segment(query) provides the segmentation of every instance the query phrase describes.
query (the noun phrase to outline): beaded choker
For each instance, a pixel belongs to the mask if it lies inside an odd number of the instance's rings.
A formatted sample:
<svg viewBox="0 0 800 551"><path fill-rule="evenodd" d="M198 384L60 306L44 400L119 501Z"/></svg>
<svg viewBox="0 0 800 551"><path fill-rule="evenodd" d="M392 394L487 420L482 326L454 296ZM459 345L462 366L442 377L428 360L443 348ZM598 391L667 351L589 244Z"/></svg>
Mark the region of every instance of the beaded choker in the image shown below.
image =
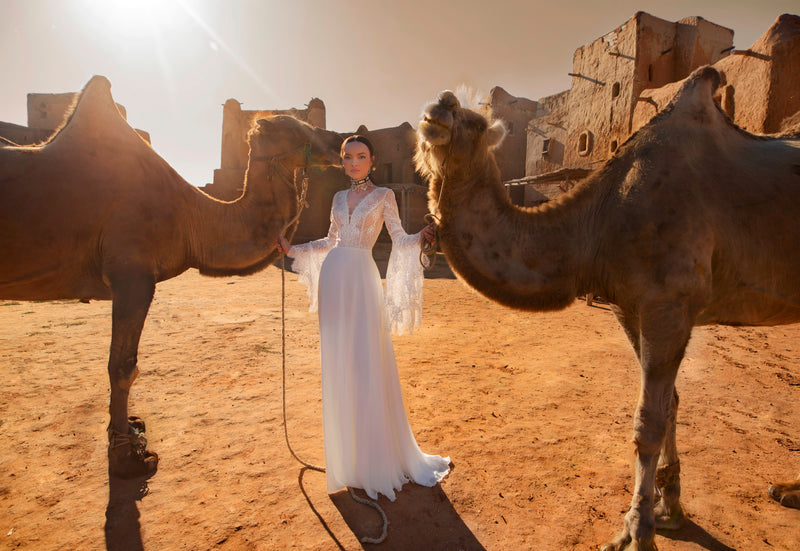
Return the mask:
<svg viewBox="0 0 800 551"><path fill-rule="evenodd" d="M371 182L369 175L364 178L359 180L351 180L351 190L356 191L363 191Z"/></svg>

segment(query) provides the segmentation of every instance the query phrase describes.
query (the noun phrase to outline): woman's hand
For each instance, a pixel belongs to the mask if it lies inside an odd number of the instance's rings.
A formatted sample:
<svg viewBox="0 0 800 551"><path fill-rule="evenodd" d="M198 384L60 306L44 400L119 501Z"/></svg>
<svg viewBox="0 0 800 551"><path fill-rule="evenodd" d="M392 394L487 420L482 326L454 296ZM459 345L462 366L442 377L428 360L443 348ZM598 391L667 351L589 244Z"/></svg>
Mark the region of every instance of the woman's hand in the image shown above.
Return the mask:
<svg viewBox="0 0 800 551"><path fill-rule="evenodd" d="M429 243L433 243L435 236L435 225L432 223L423 228L421 231L421 236L422 240L426 241Z"/></svg>
<svg viewBox="0 0 800 551"><path fill-rule="evenodd" d="M283 235L279 235L276 245L277 250L283 254L288 254L290 247L289 243Z"/></svg>

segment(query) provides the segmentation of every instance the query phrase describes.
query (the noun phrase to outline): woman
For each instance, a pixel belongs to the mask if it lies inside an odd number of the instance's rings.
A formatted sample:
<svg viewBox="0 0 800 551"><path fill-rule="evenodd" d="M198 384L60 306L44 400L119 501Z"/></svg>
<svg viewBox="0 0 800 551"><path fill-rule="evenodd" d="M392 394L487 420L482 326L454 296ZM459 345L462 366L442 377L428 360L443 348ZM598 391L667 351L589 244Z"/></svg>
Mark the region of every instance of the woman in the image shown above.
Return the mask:
<svg viewBox="0 0 800 551"><path fill-rule="evenodd" d="M400 222L393 190L374 186L369 175L374 163L374 152L370 141L361 136L351 136L344 141L341 150L342 165L351 182L351 188L335 193L328 237L292 247L281 235L278 245L280 250L294 259L293 268L308 288L312 312L318 305L320 338L324 445L328 494L348 487L361 488L374 500L379 492L394 502L396 492L409 480L428 487L437 484L449 472L449 459L423 453L417 445L406 416L390 333L390 329L400 334L420 326L423 277L418 255L421 239L431 240L433 229L430 225L417 234L405 234ZM370 252L384 223L393 241L393 248L387 269L385 300L378 270Z"/></svg>

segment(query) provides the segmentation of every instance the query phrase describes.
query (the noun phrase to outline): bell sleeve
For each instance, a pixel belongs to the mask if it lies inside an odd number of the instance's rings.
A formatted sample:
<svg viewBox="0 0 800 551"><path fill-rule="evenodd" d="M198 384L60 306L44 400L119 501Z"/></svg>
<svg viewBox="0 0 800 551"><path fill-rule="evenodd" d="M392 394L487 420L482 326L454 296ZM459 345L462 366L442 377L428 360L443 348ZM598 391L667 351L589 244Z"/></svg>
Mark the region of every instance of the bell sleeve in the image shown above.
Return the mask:
<svg viewBox="0 0 800 551"><path fill-rule="evenodd" d="M338 241L338 227L334 219L332 207L331 214L331 223L326 237L305 243L291 246L286 256L293 258L292 271L298 274L298 281L306 286L309 299L309 312L316 312L318 305L318 283L322 265L328 253Z"/></svg>
<svg viewBox="0 0 800 551"><path fill-rule="evenodd" d="M421 327L423 296L423 267L420 261L420 233L408 234L403 230L400 220L394 192L389 189L384 198L384 222L392 241L392 249L387 267L384 297L385 310L392 333L400 336L405 332L412 334L414 329Z"/></svg>

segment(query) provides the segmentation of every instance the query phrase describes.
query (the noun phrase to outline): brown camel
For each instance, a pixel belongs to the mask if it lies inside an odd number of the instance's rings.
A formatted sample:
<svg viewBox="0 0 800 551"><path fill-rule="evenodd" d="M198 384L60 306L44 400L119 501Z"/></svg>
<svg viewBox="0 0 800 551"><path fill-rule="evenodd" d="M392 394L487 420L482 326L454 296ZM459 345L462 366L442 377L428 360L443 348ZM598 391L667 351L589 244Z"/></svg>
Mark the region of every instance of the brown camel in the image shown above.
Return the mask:
<svg viewBox="0 0 800 551"><path fill-rule="evenodd" d="M257 121L250 133L250 158L242 197L230 202L216 200L187 183L126 123L115 106L107 78L95 76L85 86L64 126L42 145L0 148L0 298L21 300L112 299L112 333L108 367L110 382L109 469L113 475L127 477L154 474L158 456L145 449L142 420L128 416L128 396L136 375L138 342L157 282L172 278L193 267L208 276L249 275L269 265L278 255L275 245L278 232L295 216L298 206L292 170L306 164L335 164L342 137L283 115Z"/></svg>
<svg viewBox="0 0 800 551"><path fill-rule="evenodd" d="M721 79L716 69L700 68L687 79L668 107L628 140L616 155L585 181L560 199L536 208L513 207L502 185L492 151L505 134L502 127L461 106L452 92L445 92L427 109L419 127L417 167L429 181L429 208L438 218L441 247L454 271L469 285L495 301L519 309L538 311L562 309L589 292L607 299L631 343L641 367L641 389L634 422L635 468L634 496L621 534L604 549L655 549L655 528L676 528L683 517L676 436L677 395L674 382L693 326L702 324L771 325L800 322L800 135L782 139L752 135L734 126L711 98ZM787 506L800 506L800 481L771 487L770 494Z"/></svg>

